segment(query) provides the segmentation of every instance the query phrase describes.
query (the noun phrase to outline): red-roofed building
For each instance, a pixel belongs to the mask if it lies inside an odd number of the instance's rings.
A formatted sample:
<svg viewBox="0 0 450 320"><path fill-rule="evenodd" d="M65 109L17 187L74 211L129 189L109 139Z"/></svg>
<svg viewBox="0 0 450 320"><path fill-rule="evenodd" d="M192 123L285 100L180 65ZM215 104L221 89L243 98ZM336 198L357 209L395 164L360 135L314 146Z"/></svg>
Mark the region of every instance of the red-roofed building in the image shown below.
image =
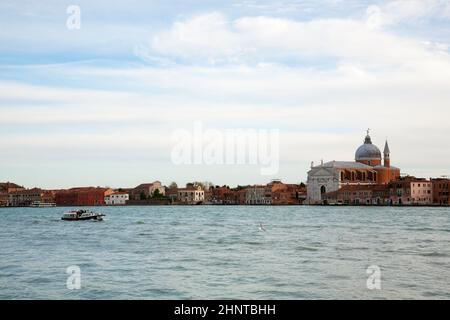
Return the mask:
<svg viewBox="0 0 450 320"><path fill-rule="evenodd" d="M14 183L8 182L4 182L6 183L0 183L0 206L7 206L9 202L9 193L25 190L25 188Z"/></svg>
<svg viewBox="0 0 450 320"><path fill-rule="evenodd" d="M50 191L43 190L38 188L32 188L34 189L22 190L9 193L9 197L8 206L29 206L34 203L38 203L47 204L54 203L54 194Z"/></svg>
<svg viewBox="0 0 450 320"><path fill-rule="evenodd" d="M389 204L390 200L390 189L388 185L347 185L336 191L330 192L323 195L323 199L325 203L332 204L363 205L385 205Z"/></svg>
<svg viewBox="0 0 450 320"><path fill-rule="evenodd" d="M156 181L152 183L145 183L138 186L131 190L130 195L130 199L133 200L143 200L148 199L153 196L156 192L160 194L158 195L164 196L165 194L165 188L161 183L160 181Z"/></svg>
<svg viewBox="0 0 450 320"><path fill-rule="evenodd" d="M105 205L105 197L113 193L113 190L109 188L91 187L82 187L80 188L74 188L58 192L55 197L55 201L57 206L98 206Z"/></svg>
<svg viewBox="0 0 450 320"><path fill-rule="evenodd" d="M450 179L446 178L438 178L436 179L431 179L431 181L433 185L433 204L440 205L450 205Z"/></svg>

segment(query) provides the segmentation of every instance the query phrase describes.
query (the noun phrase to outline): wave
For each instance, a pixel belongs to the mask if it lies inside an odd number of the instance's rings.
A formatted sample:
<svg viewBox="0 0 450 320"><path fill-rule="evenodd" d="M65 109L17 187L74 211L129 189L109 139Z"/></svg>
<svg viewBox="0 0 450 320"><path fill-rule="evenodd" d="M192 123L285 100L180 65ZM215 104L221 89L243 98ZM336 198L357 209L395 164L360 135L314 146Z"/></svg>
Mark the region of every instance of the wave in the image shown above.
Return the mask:
<svg viewBox="0 0 450 320"><path fill-rule="evenodd" d="M308 251L315 252L320 250L317 248L302 246L297 246L295 249L295 250L300 251Z"/></svg>
<svg viewBox="0 0 450 320"><path fill-rule="evenodd" d="M446 232L450 232L450 229L436 228L424 227L420 227L422 228L406 228L406 230L413 231L425 232L432 231Z"/></svg>
<svg viewBox="0 0 450 320"><path fill-rule="evenodd" d="M449 257L449 255L445 253L435 252L430 252L428 253L424 253L420 254L421 256L428 257Z"/></svg>

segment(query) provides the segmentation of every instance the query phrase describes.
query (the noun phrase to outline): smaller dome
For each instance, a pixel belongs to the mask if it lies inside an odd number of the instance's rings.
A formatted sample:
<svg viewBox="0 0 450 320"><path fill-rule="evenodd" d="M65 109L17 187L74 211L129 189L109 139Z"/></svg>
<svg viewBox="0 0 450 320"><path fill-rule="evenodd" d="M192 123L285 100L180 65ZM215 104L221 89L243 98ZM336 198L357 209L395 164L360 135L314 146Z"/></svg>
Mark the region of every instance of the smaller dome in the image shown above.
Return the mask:
<svg viewBox="0 0 450 320"><path fill-rule="evenodd" d="M371 138L368 134L365 139L364 144L360 146L357 150L355 155L355 159L356 161L369 160L380 160L382 159L381 154L381 152L378 147L372 144Z"/></svg>

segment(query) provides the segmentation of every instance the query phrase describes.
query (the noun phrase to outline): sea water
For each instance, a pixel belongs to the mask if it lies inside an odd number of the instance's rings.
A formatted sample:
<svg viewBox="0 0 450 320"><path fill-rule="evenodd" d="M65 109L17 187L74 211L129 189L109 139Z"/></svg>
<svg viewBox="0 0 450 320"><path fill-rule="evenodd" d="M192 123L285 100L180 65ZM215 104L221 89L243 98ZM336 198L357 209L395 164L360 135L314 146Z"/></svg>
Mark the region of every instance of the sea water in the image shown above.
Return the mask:
<svg viewBox="0 0 450 320"><path fill-rule="evenodd" d="M0 299L450 299L450 208L389 207L239 206L128 206L124 207L99 207L90 209L106 214L104 222L60 220L63 211L75 208L0 208Z"/></svg>

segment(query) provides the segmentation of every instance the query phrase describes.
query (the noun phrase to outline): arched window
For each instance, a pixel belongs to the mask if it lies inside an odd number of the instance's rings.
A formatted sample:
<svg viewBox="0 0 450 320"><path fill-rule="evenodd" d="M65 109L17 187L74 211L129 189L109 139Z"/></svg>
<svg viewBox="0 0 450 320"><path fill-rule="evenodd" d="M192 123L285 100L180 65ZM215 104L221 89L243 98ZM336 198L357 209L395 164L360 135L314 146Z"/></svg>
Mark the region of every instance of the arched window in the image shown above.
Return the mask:
<svg viewBox="0 0 450 320"><path fill-rule="evenodd" d="M344 172L341 171L341 181L344 181Z"/></svg>
<svg viewBox="0 0 450 320"><path fill-rule="evenodd" d="M321 192L321 194L325 194L326 192L326 187L325 186L321 186L321 190L320 188Z"/></svg>
<svg viewBox="0 0 450 320"><path fill-rule="evenodd" d="M356 179L359 181L363 180L362 179L362 172L358 171L357 171L356 175Z"/></svg>

